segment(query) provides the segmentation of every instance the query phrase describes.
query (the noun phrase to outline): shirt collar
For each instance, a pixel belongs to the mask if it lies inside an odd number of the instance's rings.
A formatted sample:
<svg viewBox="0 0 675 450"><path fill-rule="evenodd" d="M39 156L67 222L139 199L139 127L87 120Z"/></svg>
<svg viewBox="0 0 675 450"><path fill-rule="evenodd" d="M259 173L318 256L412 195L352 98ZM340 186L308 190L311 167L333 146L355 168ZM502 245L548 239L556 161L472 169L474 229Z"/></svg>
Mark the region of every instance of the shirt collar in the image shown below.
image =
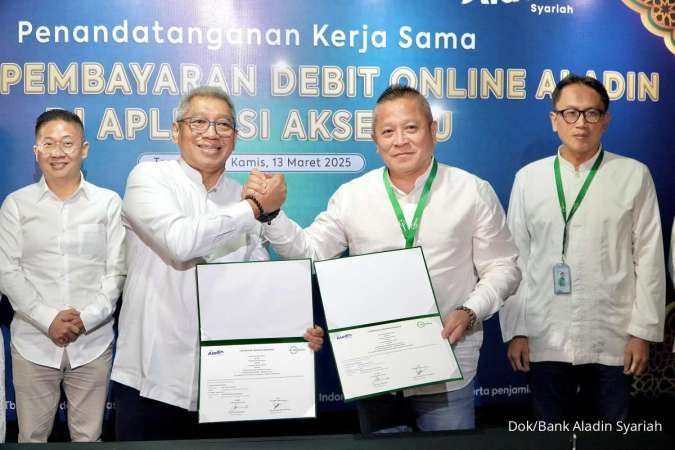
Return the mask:
<svg viewBox="0 0 675 450"><path fill-rule="evenodd" d="M585 162L579 165L578 169L575 168L574 165L562 157L561 153L562 145L559 146L557 153L561 166L566 168L572 171L585 172L590 170L600 154L603 148L601 143L598 149L592 158Z"/></svg>
<svg viewBox="0 0 675 450"><path fill-rule="evenodd" d="M182 169L189 179L194 183L200 186L205 189L203 182L202 174L197 170L192 167L181 157L179 159L179 163ZM224 178L225 173L224 170L217 182L214 185L208 192L212 192L217 191L220 187L222 183Z"/></svg>
<svg viewBox="0 0 675 450"><path fill-rule="evenodd" d="M83 173L80 170L80 182L76 190L66 199L63 201L66 201L74 198L81 194L88 200L90 199L90 189L88 183L85 181ZM38 182L39 189L38 202L44 199L46 196L51 195L55 199L61 200L51 190L48 185L43 175Z"/></svg>
<svg viewBox="0 0 675 450"><path fill-rule="evenodd" d="M434 163L435 159L433 156L429 165L423 174L418 177L415 182L413 188L410 193L406 194L392 183L392 187L397 195L402 196L409 196L418 193L423 187L430 173Z"/></svg>

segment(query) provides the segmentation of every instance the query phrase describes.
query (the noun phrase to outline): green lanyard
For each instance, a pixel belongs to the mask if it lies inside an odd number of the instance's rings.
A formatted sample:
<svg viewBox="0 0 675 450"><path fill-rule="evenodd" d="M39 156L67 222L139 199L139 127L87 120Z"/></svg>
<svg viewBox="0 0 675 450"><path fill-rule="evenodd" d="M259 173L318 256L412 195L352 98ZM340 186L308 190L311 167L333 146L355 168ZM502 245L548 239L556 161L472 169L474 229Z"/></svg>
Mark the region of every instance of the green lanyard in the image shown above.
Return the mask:
<svg viewBox="0 0 675 450"><path fill-rule="evenodd" d="M604 150L601 149L599 155L586 178L580 190L568 215L560 171L560 165L558 156L557 155L554 161L554 169L557 192L558 198L563 219L565 224L563 233L562 256L563 263L565 259L568 230L568 225L574 214L577 210L583 199L604 157Z"/></svg>
<svg viewBox="0 0 675 450"><path fill-rule="evenodd" d="M403 235L406 242L406 248L412 247L419 225L423 211L427 205L430 189L437 172L438 164L435 159L430 173L426 181L416 209L413 218L411 226L409 227L392 187L387 168L383 170L384 185L398 221Z"/></svg>

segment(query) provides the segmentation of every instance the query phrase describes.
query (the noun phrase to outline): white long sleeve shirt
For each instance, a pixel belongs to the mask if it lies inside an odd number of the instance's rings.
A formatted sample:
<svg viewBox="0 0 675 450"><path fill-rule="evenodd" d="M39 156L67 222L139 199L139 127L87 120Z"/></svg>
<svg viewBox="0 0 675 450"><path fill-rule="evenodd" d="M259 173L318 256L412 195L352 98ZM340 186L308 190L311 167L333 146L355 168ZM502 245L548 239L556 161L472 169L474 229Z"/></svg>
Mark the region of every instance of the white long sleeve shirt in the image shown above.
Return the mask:
<svg viewBox="0 0 675 450"><path fill-rule="evenodd" d="M507 301L499 314L504 342L520 335L528 337L531 361L556 361L577 364L598 363L608 365L623 365L625 345L630 335L651 341L662 341L665 307L665 281L664 256L659 213L654 185L647 167L637 161L605 151L603 160L580 206L568 225L568 246L565 259L571 270L572 295L554 295L552 266L560 261L564 225L557 196L554 174L554 156L528 164L516 174L508 211L508 222L519 250L519 265L523 274L523 280L517 293ZM568 212L600 152L577 169L560 156L560 168Z"/></svg>
<svg viewBox="0 0 675 450"><path fill-rule="evenodd" d="M439 164L414 244L422 247L440 312L443 318L458 306L465 305L477 313L477 326L453 347L462 371L464 379L449 383L433 385L407 390L406 395L439 393L458 389L468 384L474 378L483 337L482 321L498 311L504 299L514 292L520 280L520 274L516 264L516 249L506 225L504 212L494 192L488 183L462 170ZM318 261L338 256L347 248L352 255L404 248L405 241L383 183L383 169L379 168L342 185L331 198L326 211L318 215L313 224L304 230L282 213L272 224L264 226L266 237L282 257L310 257ZM410 223L432 165L419 177L411 193L407 194L393 187L408 223Z"/></svg>
<svg viewBox="0 0 675 450"><path fill-rule="evenodd" d="M673 286L675 288L675 220L672 227L670 246L670 255L669 264L670 274Z"/></svg>
<svg viewBox="0 0 675 450"><path fill-rule="evenodd" d="M0 285L16 312L10 328L12 346L26 359L36 364L59 368L65 350L72 367L77 367L93 360L104 352L113 340L112 318L126 273L124 250L124 229L121 222L121 200L115 192L87 183L83 177L76 192L66 200L61 200L50 191L44 179L11 193L5 200L0 211ZM79 311L86 332L66 347L56 346L47 335L48 329L58 312L72 307Z"/></svg>
<svg viewBox="0 0 675 450"><path fill-rule="evenodd" d="M194 265L200 262L219 262L269 259L269 254L260 242L260 225L247 201L240 201L241 185L225 176L207 193L200 174L182 160L141 163L134 168L128 177L123 209L123 221L127 229L128 272L120 314L117 350L111 376L113 380L138 390L142 396L190 410L196 410L198 389L198 314Z"/></svg>
<svg viewBox="0 0 675 450"><path fill-rule="evenodd" d="M4 338L2 332L0 328L0 443L4 443L6 435L6 413L5 390L5 365L4 342ZM0 302L2 298L2 293L0 291Z"/></svg>

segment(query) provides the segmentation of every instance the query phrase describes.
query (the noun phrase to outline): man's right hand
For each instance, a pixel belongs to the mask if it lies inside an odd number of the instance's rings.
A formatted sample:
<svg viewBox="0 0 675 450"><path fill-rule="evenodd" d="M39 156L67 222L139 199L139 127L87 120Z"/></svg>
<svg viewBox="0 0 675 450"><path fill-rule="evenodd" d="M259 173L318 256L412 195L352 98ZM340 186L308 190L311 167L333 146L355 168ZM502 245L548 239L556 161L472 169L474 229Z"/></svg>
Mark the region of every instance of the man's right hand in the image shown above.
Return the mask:
<svg viewBox="0 0 675 450"><path fill-rule="evenodd" d="M242 197L249 196L253 196L262 206L265 213L269 213L276 210L280 209L286 198L287 193L285 180L283 174L275 174L265 173L253 170L249 176L244 186L242 193ZM257 208L254 208L257 217L258 213Z"/></svg>
<svg viewBox="0 0 675 450"><path fill-rule="evenodd" d="M530 370L529 363L530 363L529 356L529 349L528 338L524 336L515 336L509 343L507 353L508 358L513 370L516 371L528 372Z"/></svg>
<svg viewBox="0 0 675 450"><path fill-rule="evenodd" d="M71 342L75 341L84 330L84 326L80 318L80 313L74 309L71 309L60 311L56 316L49 327L48 331L48 335L57 346L64 346Z"/></svg>

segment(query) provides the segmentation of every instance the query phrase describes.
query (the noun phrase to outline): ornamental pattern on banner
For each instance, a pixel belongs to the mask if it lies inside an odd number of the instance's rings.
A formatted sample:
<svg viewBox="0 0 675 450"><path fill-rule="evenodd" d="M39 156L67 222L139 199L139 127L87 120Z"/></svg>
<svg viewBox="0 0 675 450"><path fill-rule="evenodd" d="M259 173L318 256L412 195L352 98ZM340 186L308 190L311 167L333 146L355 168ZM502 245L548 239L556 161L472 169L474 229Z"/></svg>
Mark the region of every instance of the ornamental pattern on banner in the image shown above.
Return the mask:
<svg viewBox="0 0 675 450"><path fill-rule="evenodd" d="M675 54L675 0L623 0L623 3L640 14L642 23L649 31L658 36L663 38L666 46L671 52Z"/></svg>

